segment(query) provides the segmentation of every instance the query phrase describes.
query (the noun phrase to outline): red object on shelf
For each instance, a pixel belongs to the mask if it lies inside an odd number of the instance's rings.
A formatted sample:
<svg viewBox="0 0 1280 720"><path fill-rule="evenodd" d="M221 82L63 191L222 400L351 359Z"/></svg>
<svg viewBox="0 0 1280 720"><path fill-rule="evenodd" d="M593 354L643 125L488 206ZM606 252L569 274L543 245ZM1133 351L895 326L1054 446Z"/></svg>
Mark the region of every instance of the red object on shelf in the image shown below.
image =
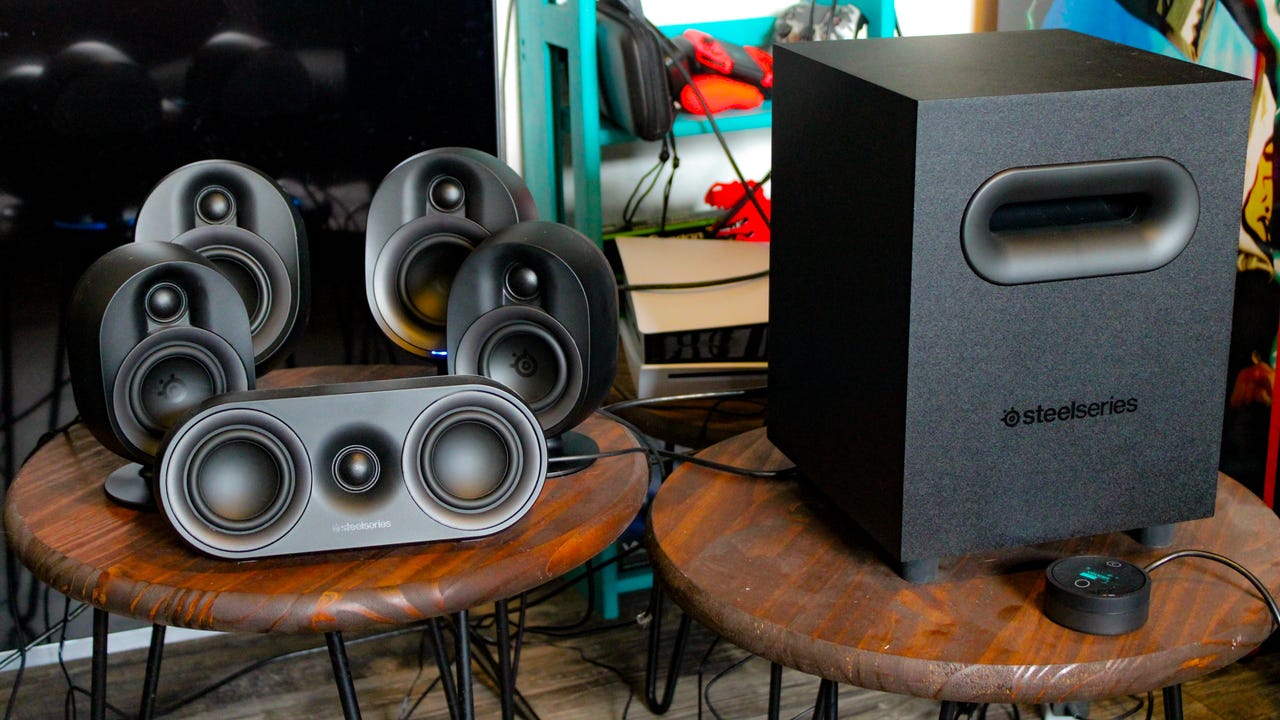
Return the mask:
<svg viewBox="0 0 1280 720"><path fill-rule="evenodd" d="M682 88L680 92L680 103L685 111L698 115L711 114L730 109L749 109L761 106L764 100L763 94L760 89L750 84L715 74L697 74L692 77L693 83ZM705 110L699 92L708 106Z"/></svg>
<svg viewBox="0 0 1280 720"><path fill-rule="evenodd" d="M730 211L730 215L716 226L715 236L728 239L759 242L768 242L770 238L770 230L767 217L771 215L771 204L758 183L750 180L745 188L741 181L728 183L717 183L711 186L705 196L705 202L714 207ZM747 196L746 187L752 188L755 202ZM762 218L761 209L766 214Z"/></svg>

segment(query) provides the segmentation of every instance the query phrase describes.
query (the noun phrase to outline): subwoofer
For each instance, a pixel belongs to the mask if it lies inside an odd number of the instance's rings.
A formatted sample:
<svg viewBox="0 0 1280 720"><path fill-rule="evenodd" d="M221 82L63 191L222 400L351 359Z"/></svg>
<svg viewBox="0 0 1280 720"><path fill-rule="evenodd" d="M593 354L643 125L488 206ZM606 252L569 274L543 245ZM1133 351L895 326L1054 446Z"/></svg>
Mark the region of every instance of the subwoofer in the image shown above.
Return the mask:
<svg viewBox="0 0 1280 720"><path fill-rule="evenodd" d="M618 315L616 280L605 256L597 245L570 226L550 221L526 221L510 226L481 243L462 264L449 299L448 372L479 375L499 381L529 404L547 436L555 475L568 473L590 464L557 462L558 457L588 455L596 450L589 438L570 430L599 407L613 383L617 371Z"/></svg>
<svg viewBox="0 0 1280 720"><path fill-rule="evenodd" d="M164 517L191 547L211 556L244 559L322 551L485 536L509 527L527 513L541 492L547 469L546 446L533 414L512 394L494 382L481 377L437 376L234 393L215 398L189 413L165 438L152 489Z"/></svg>
<svg viewBox="0 0 1280 720"><path fill-rule="evenodd" d="M253 341L255 364L260 375L285 358L302 336L309 317L309 251L305 229L298 209L275 181L257 169L238 162L216 159L193 162L174 170L153 187L138 212L134 238L138 242L171 242L194 250L215 264L234 285L248 314Z"/></svg>
<svg viewBox="0 0 1280 720"><path fill-rule="evenodd" d="M1103 533L1133 531L1148 546L1168 543L1179 523L1214 514L1251 85L1243 78L1069 31L1047 30L810 43L777 48L773 124L775 178L769 339L769 438L824 495L867 532L909 580L929 581L944 557Z"/></svg>
<svg viewBox="0 0 1280 720"><path fill-rule="evenodd" d="M429 150L404 160L382 180L371 201L366 227L365 278L367 300L377 325L396 345L417 356L428 357L444 351L449 294L459 267L477 245L494 232L518 222L537 218L537 211L531 193L520 176L498 158L472 148L448 147Z"/></svg>
<svg viewBox="0 0 1280 720"><path fill-rule="evenodd" d="M113 248L91 264L80 277L72 294L67 319L67 354L75 402L83 422L104 447L133 462L108 478L106 488L110 496L127 504L145 506L151 502L141 473L152 464L164 435L182 414L213 395L252 388L256 377L247 315L235 289L213 263L189 248L167 243L131 243Z"/></svg>

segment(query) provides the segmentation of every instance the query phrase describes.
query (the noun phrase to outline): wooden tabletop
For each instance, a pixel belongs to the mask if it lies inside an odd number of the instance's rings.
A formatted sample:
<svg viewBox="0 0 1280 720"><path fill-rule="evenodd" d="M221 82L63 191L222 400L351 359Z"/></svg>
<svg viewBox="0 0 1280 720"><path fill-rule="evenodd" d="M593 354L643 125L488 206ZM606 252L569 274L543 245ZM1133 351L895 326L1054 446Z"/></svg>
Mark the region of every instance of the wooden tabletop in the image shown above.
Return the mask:
<svg viewBox="0 0 1280 720"><path fill-rule="evenodd" d="M85 427L78 424L43 447L23 466L5 498L4 521L9 546L38 578L63 594L113 613L160 624L218 631L294 633L365 630L407 624L510 597L577 568L612 543L634 519L645 498L649 470L642 454L628 454L601 459L579 473L548 479L538 500L522 519L498 534L474 540L405 545L238 562L202 556L184 545L158 512L131 510L108 499L101 486L105 475L126 462L97 443ZM259 380L259 388L403 377L427 372L417 366L334 366L273 371ZM576 428L596 440L603 452L636 446L634 438L618 424L595 414Z"/></svg>
<svg viewBox="0 0 1280 720"><path fill-rule="evenodd" d="M1203 559L1179 558L1153 570L1150 618L1142 629L1118 637L1093 636L1065 629L1043 616L1044 568L1056 558L1081 552L1121 557L1142 566L1172 550L1193 548L1223 554L1252 571L1275 594L1280 593L1280 518L1244 487L1222 475L1214 517L1178 524L1172 547L1154 550L1118 533L942 560L937 581L919 585L906 582L858 530L801 480L751 479L684 464L667 479L651 503L647 542L655 572L672 598L695 619L728 640L757 655L813 675L876 690L951 701L1040 703L1117 697L1181 683L1231 663L1261 643L1273 629L1264 601L1247 579L1224 565ZM777 468L791 465L759 429L715 445L700 456L741 467ZM857 482L855 465L850 464L850 482Z"/></svg>

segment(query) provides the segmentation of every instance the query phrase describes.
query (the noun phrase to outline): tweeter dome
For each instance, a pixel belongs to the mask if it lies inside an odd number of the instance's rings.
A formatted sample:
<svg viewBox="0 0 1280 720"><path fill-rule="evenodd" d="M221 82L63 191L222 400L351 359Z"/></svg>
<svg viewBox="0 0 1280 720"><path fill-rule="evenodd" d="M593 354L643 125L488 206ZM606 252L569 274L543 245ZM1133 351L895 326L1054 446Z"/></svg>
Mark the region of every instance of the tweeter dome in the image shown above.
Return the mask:
<svg viewBox="0 0 1280 720"><path fill-rule="evenodd" d="M379 328L400 347L413 354L425 357L444 349L449 294L459 267L478 243L504 227L538 217L532 195L520 176L498 158L472 148L446 147L424 151L401 162L380 183L371 201L366 227L365 278L367 300Z"/></svg>
<svg viewBox="0 0 1280 720"><path fill-rule="evenodd" d="M557 445L564 435L599 407L613 383L617 370L618 316L616 280L601 248L573 228L556 222L535 220L516 223L485 240L462 264L449 302L448 361L450 373L481 375L501 382L529 404L552 445L552 455L561 454Z"/></svg>
<svg viewBox="0 0 1280 720"><path fill-rule="evenodd" d="M516 397L493 381L478 377L447 376L350 383L226 394L190 412L166 437L153 481L153 493L164 516L185 542L202 553L225 558L255 558L311 552L485 536L507 528L528 512L541 492L547 470L546 443L531 412Z"/></svg>
<svg viewBox="0 0 1280 720"><path fill-rule="evenodd" d="M258 373L265 372L287 356L303 334L309 317L310 288L309 252L305 228L296 206L274 180L251 166L228 160L215 159L192 162L171 172L152 188L139 210L134 238L138 242L171 242L194 250L213 262L233 284L248 312Z"/></svg>
<svg viewBox="0 0 1280 720"><path fill-rule="evenodd" d="M76 406L86 426L105 447L127 459L148 466L155 457L162 438L182 414L213 395L252 388L255 375L247 315L234 288L210 261L182 246L165 243L131 243L113 248L91 264L79 278L71 297L67 321L68 362Z"/></svg>

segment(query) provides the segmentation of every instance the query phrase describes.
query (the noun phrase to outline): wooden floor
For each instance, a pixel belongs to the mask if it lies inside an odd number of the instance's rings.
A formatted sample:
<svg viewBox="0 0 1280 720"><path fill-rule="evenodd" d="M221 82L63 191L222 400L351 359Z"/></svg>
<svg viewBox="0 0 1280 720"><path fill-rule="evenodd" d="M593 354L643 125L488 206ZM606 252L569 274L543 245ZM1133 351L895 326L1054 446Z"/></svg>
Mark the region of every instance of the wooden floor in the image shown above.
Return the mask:
<svg viewBox="0 0 1280 720"><path fill-rule="evenodd" d="M311 636L226 635L172 644L165 651L158 704L168 717L215 720L341 717L324 638ZM545 720L599 720L660 717L646 709L644 696L647 631L635 619L645 611L646 592L624 596L623 620L611 623L592 615L585 627L572 627L584 617L585 601L571 588L530 610L519 668L518 689L538 718ZM439 687L418 699L437 677L428 644L427 661L419 662L425 633L418 629L388 635L347 637L347 649L364 719L449 717ZM766 716L769 663L715 638L695 623L671 708L661 718L756 718ZM1184 687L1184 707L1186 720L1270 720L1280 717L1280 650L1273 643L1244 660ZM841 686L840 718L909 720L938 718L937 702ZM67 683L57 665L26 670L20 686L14 718L63 718ZM145 649L113 654L109 666L109 702L126 717L136 714L145 662ZM810 717L818 680L789 670L784 673L781 719ZM497 696L483 673L477 668L475 696L477 718L498 718ZM1138 698L1121 698L1089 704L1089 719L1117 718L1138 706ZM1042 718L1041 708L991 706L987 718ZM90 685L87 659L67 664L72 678L81 688ZM16 673L0 673L0 703L8 702ZM675 626L675 610L669 610L662 630L669 637ZM88 698L77 696L78 718L88 716ZM1163 717L1160 697L1156 694L1155 717ZM491 610L473 610L473 624ZM1127 717L1146 718L1146 707Z"/></svg>

